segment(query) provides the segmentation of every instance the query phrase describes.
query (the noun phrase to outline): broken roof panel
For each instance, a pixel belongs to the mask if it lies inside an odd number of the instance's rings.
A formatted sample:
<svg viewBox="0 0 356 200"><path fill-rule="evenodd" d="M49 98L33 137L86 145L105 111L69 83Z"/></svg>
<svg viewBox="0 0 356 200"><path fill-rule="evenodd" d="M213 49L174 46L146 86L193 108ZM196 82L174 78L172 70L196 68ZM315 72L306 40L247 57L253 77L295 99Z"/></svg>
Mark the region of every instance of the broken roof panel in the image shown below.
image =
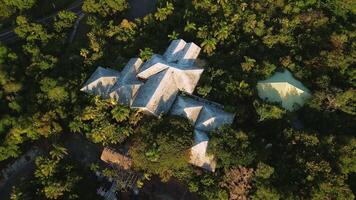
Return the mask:
<svg viewBox="0 0 356 200"><path fill-rule="evenodd" d="M205 132L197 130L195 130L194 133L195 134L194 139L194 145L191 149L191 152L190 163L196 166L201 167L210 171L214 172L216 167L216 162L213 155L207 155L206 150L207 152L209 138Z"/></svg>
<svg viewBox="0 0 356 200"><path fill-rule="evenodd" d="M120 73L116 71L111 69L107 69L99 66L90 77L86 82L82 88L80 90L91 94L98 95L104 98L107 98L110 91L113 86L116 82L120 75Z"/></svg>
<svg viewBox="0 0 356 200"><path fill-rule="evenodd" d="M303 105L306 100L311 96L309 91L300 81L296 80L288 70L285 70L283 73L277 72L271 77L263 81L259 81L257 85L258 94L261 98L266 100L270 102L277 102L281 103L282 107L290 111L292 111Z"/></svg>

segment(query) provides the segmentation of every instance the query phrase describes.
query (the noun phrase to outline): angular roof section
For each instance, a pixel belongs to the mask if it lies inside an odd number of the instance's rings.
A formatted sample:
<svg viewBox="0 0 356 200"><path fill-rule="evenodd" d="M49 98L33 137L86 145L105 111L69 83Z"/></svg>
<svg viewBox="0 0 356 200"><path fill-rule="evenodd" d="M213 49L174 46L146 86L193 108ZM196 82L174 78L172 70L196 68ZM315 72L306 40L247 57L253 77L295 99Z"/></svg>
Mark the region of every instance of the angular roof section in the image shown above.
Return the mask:
<svg viewBox="0 0 356 200"><path fill-rule="evenodd" d="M132 101L137 92L139 88L143 83L137 79L136 75L139 69L142 64L142 60L139 58L131 58L124 68L121 73L120 77L116 83L112 88L109 95L110 97L115 99L121 103L129 107L132 103Z"/></svg>
<svg viewBox="0 0 356 200"><path fill-rule="evenodd" d="M193 62L198 55L201 48L192 43L187 43L183 40L173 40L163 56L155 54L145 63L143 64L136 76L147 81L140 88L132 104L132 108L138 108L149 111L151 113L157 116L164 112L168 112L173 103L179 90L192 94L204 69L193 66Z"/></svg>
<svg viewBox="0 0 356 200"><path fill-rule="evenodd" d="M216 103L210 102L200 98L194 97L185 97L179 96L176 101L171 110L171 114L178 115L185 117L192 121L195 128L199 130L208 132L220 127L225 124L231 124L234 118L234 114L228 113L226 112L220 107Z"/></svg>
<svg viewBox="0 0 356 200"><path fill-rule="evenodd" d="M191 148L191 152L190 163L196 166L201 167L210 171L214 172L216 167L216 161L213 156L209 155L207 155L206 150L207 152L208 143L209 139L206 133L202 131L196 130L194 132L195 136L194 137L194 141L195 145Z"/></svg>
<svg viewBox="0 0 356 200"><path fill-rule="evenodd" d="M162 113L168 111L172 105L175 99L178 92L178 89L175 84L172 80L175 72L167 69L163 71L156 74L146 81L145 84L140 87L134 100L131 106L133 108L139 108L148 111L154 115L158 116Z"/></svg>
<svg viewBox="0 0 356 200"><path fill-rule="evenodd" d="M178 61L178 64L183 65L187 65L192 66L194 63L200 52L201 48L195 44L193 43L187 43L182 51L182 52Z"/></svg>
<svg viewBox="0 0 356 200"><path fill-rule="evenodd" d="M185 41L181 39L177 39L172 41L169 46L166 50L163 56L167 62L176 62L180 59L182 51L185 47L186 46L186 42Z"/></svg>
<svg viewBox="0 0 356 200"><path fill-rule="evenodd" d="M153 55L142 67L137 75L140 78L144 79L148 79L152 76L166 69L173 70L175 71L176 76L173 77L173 81L174 79L176 85L179 89L180 90L192 94L199 80L202 73L203 73L204 69L192 66L186 65L182 65L175 63L169 63L162 59L164 58L159 55Z"/></svg>
<svg viewBox="0 0 356 200"><path fill-rule="evenodd" d="M185 65L192 66L197 58L200 52L201 48L195 44L193 43L187 43L183 40L182 39L178 39L172 41L169 46L165 52L163 56L166 61L169 62L176 62L181 65Z"/></svg>
<svg viewBox="0 0 356 200"><path fill-rule="evenodd" d="M136 76L139 70L142 65L143 61L139 58L131 58L126 65L122 71L121 70L121 75L119 80L118 81L119 84L132 84L141 83L137 78Z"/></svg>
<svg viewBox="0 0 356 200"><path fill-rule="evenodd" d="M234 114L226 112L222 109L213 104L206 103L201 111L199 117L195 124L195 128L202 131L206 131L208 132L220 127L223 125L232 123L234 118Z"/></svg>
<svg viewBox="0 0 356 200"><path fill-rule="evenodd" d="M91 94L98 95L104 98L107 98L110 91L113 86L116 82L120 75L120 73L116 71L111 69L105 68L99 66L90 77L86 82L82 88L80 90L87 93Z"/></svg>
<svg viewBox="0 0 356 200"><path fill-rule="evenodd" d="M195 128L195 137L194 139L195 143L191 150L190 163L196 166L201 167L210 171L214 172L216 167L216 161L213 156L206 154L209 139L206 132L208 132L212 130L220 127L225 124L231 124L234 118L234 114L228 113L223 110L221 106L213 102L208 101L200 98L187 95L189 96L178 96L174 104L171 109L170 114L174 115L178 115L189 119Z"/></svg>
<svg viewBox="0 0 356 200"><path fill-rule="evenodd" d="M170 70L174 70L176 74L176 76L174 76L174 80L176 85L179 89L181 91L191 94L193 93L202 73L203 73L204 69L195 67L193 66L172 65L171 64Z"/></svg>
<svg viewBox="0 0 356 200"><path fill-rule="evenodd" d="M178 96L171 110L171 114L174 115L176 115L184 117L190 120L192 123L194 125L203 107L203 105L199 102L198 102L191 98L186 97Z"/></svg>
<svg viewBox="0 0 356 200"><path fill-rule="evenodd" d="M169 67L150 77L145 83L139 90L137 95L132 105L133 108L139 108L147 110L157 116L164 112L168 112L174 101L179 90L184 91L192 94L203 70L198 68L190 67L186 71L179 68L173 67Z"/></svg>
<svg viewBox="0 0 356 200"><path fill-rule="evenodd" d="M264 99L270 102L276 102L281 103L282 107L290 111L296 110L296 109L304 104L305 100L309 98L311 95L309 91L300 81L296 80L288 70L283 71L285 72L277 72L271 77L263 81L259 81L257 85L258 94L260 98Z"/></svg>
<svg viewBox="0 0 356 200"><path fill-rule="evenodd" d="M140 69L139 73L136 76L142 79L148 79L149 77L154 75L160 72L169 67L163 59L163 57L157 54L154 54L149 60L144 63Z"/></svg>

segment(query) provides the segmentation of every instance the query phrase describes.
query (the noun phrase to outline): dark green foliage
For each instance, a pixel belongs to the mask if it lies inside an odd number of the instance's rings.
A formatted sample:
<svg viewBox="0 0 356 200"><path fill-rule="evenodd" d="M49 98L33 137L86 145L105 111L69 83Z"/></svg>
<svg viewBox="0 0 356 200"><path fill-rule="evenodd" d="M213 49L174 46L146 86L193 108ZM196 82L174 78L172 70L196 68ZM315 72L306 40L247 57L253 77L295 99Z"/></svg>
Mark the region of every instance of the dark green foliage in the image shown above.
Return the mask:
<svg viewBox="0 0 356 200"><path fill-rule="evenodd" d="M219 177L219 175L215 175L209 172L202 172L204 173L194 174L189 178L188 183L189 189L191 192L195 192L199 194L206 199L211 200L223 200L228 199L228 194L226 190L220 187L219 186L220 181L222 181L222 177Z"/></svg>
<svg viewBox="0 0 356 200"><path fill-rule="evenodd" d="M283 108L281 108L275 105L271 105L255 101L254 104L253 104L259 117L259 121L262 121L270 119L281 119L286 112Z"/></svg>
<svg viewBox="0 0 356 200"><path fill-rule="evenodd" d="M295 1L277 0L254 0L250 1L232 0L193 0L171 1L158 0L156 11L139 20L127 18L129 3L123 0L85 0L83 7L86 17L82 20L73 43L67 43L77 16L68 11L61 11L50 23L40 23L36 20L42 5L50 5L50 1L0 0L0 20L4 28L16 25L15 32L20 38L18 42L5 46L0 44L0 161L9 160L20 155L26 148L34 143L52 143L58 140L67 140L68 134L81 133L90 140L101 145L120 145L124 142L133 143L130 150L136 169L159 175L165 180L172 176L186 182L192 191L198 193L204 199L228 199L232 191L220 186L226 171L240 166L254 170L249 197L256 199L354 199L351 189L355 184L355 68L355 36L354 23L356 6L353 0L299 0ZM192 125L182 119L167 117L159 119L142 119L141 114L107 100L92 98L79 92L80 87L98 65L105 66L120 70L132 56L147 60L155 53L163 53L170 41L177 37L202 47L199 63L204 63L205 70L197 86L196 94L224 105L227 110L236 112L235 125L211 132L208 150L217 160L216 173L209 173L188 165L189 149L193 143ZM257 97L256 82L286 68L311 91L312 97L299 111L287 112L276 105L264 102ZM88 199L85 192L78 194L79 188L72 187L74 183L80 184L74 169L60 159L61 153L51 153L56 158L42 157L37 163L45 169L60 170L49 174L44 184L34 184L35 189L24 190L15 187L11 198L18 199L39 191L37 198L54 197ZM41 174L34 180L40 180Z"/></svg>
<svg viewBox="0 0 356 200"><path fill-rule="evenodd" d="M98 97L94 97L92 101L95 105L90 105L84 108L82 113L78 116L75 117L74 121L69 124L71 131L80 133L84 133L86 137L95 143L100 143L104 145L115 144L123 143L125 139L132 134L133 130L133 126L136 125L137 121L140 117L138 114L130 110L129 108L122 106L111 100L102 100Z"/></svg>
<svg viewBox="0 0 356 200"><path fill-rule="evenodd" d="M210 139L208 148L208 152L216 156L218 163L218 167L230 168L230 167L239 165L246 166L251 165L256 156L256 153L251 146L251 140L249 135L242 131L238 131L233 129L229 127L224 127L212 133Z"/></svg>
<svg viewBox="0 0 356 200"><path fill-rule="evenodd" d="M172 176L178 175L185 172L189 166L188 162L190 153L188 150L193 144L193 128L187 120L177 117L167 116L159 119L152 119L144 123L139 129L134 138L134 142L130 149L130 154L133 159L133 164L136 169L143 170L151 174L158 174L165 182Z"/></svg>
<svg viewBox="0 0 356 200"><path fill-rule="evenodd" d="M88 174L88 169L77 162L73 161L69 155L67 149L58 145L53 145L53 147L49 154L37 157L35 161L36 168L33 176L23 177L24 182L20 185L16 187L13 187L10 197L12 199L19 199L23 200L32 199L78 199L79 197L84 198L98 198L95 191L98 186L93 177Z"/></svg>
<svg viewBox="0 0 356 200"><path fill-rule="evenodd" d="M124 0L106 0L102 1L92 0L85 0L83 5L83 9L85 12L92 13L96 13L104 17L109 16L107 15L111 16L116 14L119 13L124 10L128 7L128 3Z"/></svg>
<svg viewBox="0 0 356 200"><path fill-rule="evenodd" d="M25 9L29 9L30 8L35 4L36 0L4 0L4 2L7 6L11 6L16 8L17 9L21 10Z"/></svg>
<svg viewBox="0 0 356 200"><path fill-rule="evenodd" d="M63 30L67 30L71 28L74 24L74 23L77 18L76 14L72 12L68 11L62 11L58 13L58 17L56 19L54 23L54 29L58 32L62 32Z"/></svg>

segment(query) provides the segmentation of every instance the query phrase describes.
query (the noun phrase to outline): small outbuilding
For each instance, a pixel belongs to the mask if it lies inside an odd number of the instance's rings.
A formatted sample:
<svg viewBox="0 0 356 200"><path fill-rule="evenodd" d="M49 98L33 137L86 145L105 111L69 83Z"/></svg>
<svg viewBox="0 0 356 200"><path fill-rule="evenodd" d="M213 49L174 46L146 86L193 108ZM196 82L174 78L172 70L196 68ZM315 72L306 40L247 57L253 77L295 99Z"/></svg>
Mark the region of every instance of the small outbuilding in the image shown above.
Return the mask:
<svg viewBox="0 0 356 200"><path fill-rule="evenodd" d="M288 70L283 71L285 72L277 72L271 77L265 80L258 82L257 86L258 94L260 98L269 102L274 102L281 103L282 107L289 111L293 111L297 109L302 106L307 99L311 96L310 92L300 81L296 80Z"/></svg>
<svg viewBox="0 0 356 200"><path fill-rule="evenodd" d="M126 170L130 169L132 165L132 161L131 158L128 157L109 148L104 148L101 155L101 160L109 164L115 164Z"/></svg>

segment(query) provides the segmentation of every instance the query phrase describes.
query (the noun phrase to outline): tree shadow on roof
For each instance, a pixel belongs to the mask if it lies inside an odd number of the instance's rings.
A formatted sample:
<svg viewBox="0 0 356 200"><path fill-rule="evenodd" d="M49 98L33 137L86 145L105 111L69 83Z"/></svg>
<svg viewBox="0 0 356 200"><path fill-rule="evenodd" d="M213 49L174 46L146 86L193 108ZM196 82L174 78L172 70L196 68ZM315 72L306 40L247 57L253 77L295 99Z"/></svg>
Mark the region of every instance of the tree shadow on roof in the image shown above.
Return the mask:
<svg viewBox="0 0 356 200"><path fill-rule="evenodd" d="M89 91L89 89L85 89L87 90L85 91L91 94L100 96L105 99L108 98L109 98L109 94L111 89L113 85L103 85L103 82L101 81L99 81L96 86L92 87Z"/></svg>

